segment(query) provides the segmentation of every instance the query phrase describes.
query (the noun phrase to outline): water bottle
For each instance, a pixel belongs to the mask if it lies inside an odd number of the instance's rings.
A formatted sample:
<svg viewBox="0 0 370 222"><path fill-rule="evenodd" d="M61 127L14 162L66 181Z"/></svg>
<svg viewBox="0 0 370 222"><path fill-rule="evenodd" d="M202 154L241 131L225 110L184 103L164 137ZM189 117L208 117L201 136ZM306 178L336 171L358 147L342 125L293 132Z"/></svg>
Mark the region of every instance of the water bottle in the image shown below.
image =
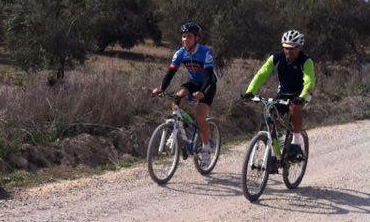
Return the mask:
<svg viewBox="0 0 370 222"><path fill-rule="evenodd" d="M181 113L184 121L186 121L184 122L190 125L194 124L193 123L193 120L189 114L188 115L185 111L181 111L183 112Z"/></svg>

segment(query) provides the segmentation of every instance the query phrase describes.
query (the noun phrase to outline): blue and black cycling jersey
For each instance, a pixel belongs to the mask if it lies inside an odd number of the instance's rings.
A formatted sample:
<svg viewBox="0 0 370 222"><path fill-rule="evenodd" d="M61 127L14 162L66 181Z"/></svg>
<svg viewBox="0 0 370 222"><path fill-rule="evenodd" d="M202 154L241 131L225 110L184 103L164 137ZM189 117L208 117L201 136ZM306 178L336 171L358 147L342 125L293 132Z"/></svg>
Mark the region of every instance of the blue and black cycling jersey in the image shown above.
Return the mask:
<svg viewBox="0 0 370 222"><path fill-rule="evenodd" d="M189 81L197 84L202 87L200 91L204 92L208 85L215 82L214 74L213 69L214 64L213 59L213 53L211 49L205 45L197 44L192 54L188 52L185 47L181 47L174 55L170 64L168 72L163 81L161 88L164 91L168 86L174 75L182 63L187 69L188 73Z"/></svg>

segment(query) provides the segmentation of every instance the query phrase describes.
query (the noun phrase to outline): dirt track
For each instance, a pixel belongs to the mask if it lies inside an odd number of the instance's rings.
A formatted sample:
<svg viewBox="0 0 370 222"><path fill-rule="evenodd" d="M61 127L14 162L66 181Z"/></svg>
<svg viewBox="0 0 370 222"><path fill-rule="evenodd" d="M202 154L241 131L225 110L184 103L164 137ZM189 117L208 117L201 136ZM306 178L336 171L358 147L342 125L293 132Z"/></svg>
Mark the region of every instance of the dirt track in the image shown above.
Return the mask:
<svg viewBox="0 0 370 222"><path fill-rule="evenodd" d="M285 188L281 175L272 175L265 191L258 202L254 204L249 203L241 193L240 180L241 166L245 148L245 144L233 148L227 153L222 154L221 158L213 173L207 177L199 175L190 161L182 162L174 177L167 186L163 187L158 186L151 181L147 174L145 166L140 166L133 169L110 173L100 176L72 181L65 181L33 188L18 194L11 200L0 200L0 221L126 221L279 221L370 221L370 119L349 124L319 128L308 131L310 142L310 158L305 178L298 189L290 191Z"/></svg>

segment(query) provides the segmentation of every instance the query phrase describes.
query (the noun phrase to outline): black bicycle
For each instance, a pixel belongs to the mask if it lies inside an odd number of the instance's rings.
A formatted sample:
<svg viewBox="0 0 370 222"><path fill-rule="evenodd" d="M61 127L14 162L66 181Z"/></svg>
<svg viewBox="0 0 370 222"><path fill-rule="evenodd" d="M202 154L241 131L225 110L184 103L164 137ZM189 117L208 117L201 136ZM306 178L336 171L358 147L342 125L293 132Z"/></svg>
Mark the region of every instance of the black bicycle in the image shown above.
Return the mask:
<svg viewBox="0 0 370 222"><path fill-rule="evenodd" d="M285 100L255 96L252 101L264 104L264 121L261 125L260 131L253 137L247 150L244 160L242 170L242 188L244 196L251 202L257 200L263 192L267 183L270 171L273 167L271 163L271 157L276 156L276 170L282 169L282 175L284 183L288 189L293 189L299 186L304 176L307 165L309 150L309 143L306 131L302 131L300 135L300 143L303 151L302 155L292 158L288 156L289 149L292 139L293 132L290 115L288 114L281 114L278 109L278 104L285 106L289 106L290 100Z"/></svg>

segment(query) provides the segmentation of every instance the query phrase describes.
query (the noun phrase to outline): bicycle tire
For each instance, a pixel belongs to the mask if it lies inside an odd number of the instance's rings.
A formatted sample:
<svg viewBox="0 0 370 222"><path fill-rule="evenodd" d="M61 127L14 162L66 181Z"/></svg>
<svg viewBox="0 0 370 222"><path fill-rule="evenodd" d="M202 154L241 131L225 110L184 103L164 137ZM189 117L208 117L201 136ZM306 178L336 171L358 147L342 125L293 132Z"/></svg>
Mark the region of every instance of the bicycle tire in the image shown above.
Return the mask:
<svg viewBox="0 0 370 222"><path fill-rule="evenodd" d="M298 187L304 177L307 166L309 153L309 145L308 136L306 131L302 131L301 134L302 140L303 138L303 142L302 144L304 145L303 150L303 156L302 161L298 162L291 162L286 160L287 158L286 152L284 152L283 157L284 158L283 171L282 175L285 186L289 189L294 189ZM292 175L293 171L291 170L293 165L299 165L297 164L302 164L300 168L299 176L296 178L292 180L289 177ZM289 136L291 137L291 134ZM289 144L291 143L286 143Z"/></svg>
<svg viewBox="0 0 370 222"><path fill-rule="evenodd" d="M268 158L267 163L266 169L264 169L262 165L263 161L263 157L265 153L265 149L268 149L267 145L268 137L267 132L260 132L253 137L245 155L243 163L242 172L242 187L243 193L246 199L247 199L251 202L256 201L260 197L264 190L267 184L268 178L269 176L268 169L270 158ZM248 178L248 174L251 174L252 169L258 171L261 175L261 182L258 186L255 192L251 192L252 187L248 182L253 182ZM258 162L256 167L253 159L252 166L249 164L252 153L254 151L254 157L256 157L258 150L254 149L260 149L260 147L256 144L260 145L264 145L262 149L261 148L262 153L262 161ZM272 155L271 154L271 150L268 150L268 156ZM262 144L257 142L262 142Z"/></svg>
<svg viewBox="0 0 370 222"><path fill-rule="evenodd" d="M158 126L154 131L149 142L147 153L147 162L148 170L149 174L153 181L160 185L167 183L171 179L175 172L178 166L179 162L179 151L178 142L177 138L172 150L167 144L164 144L163 151L160 153L158 153L161 140L162 140L163 130L167 129L166 134L165 132L164 140L167 141L173 129L174 123L170 122L168 123L164 123ZM167 160L166 159L166 155L168 155L170 163L170 167L168 170L164 170L164 176L159 175L160 171L156 169L161 163L165 164ZM160 157L163 157L164 160L159 160ZM158 162L156 157L158 157Z"/></svg>
<svg viewBox="0 0 370 222"><path fill-rule="evenodd" d="M207 119L207 123L209 126L210 136L210 140L211 140L213 144L213 148L211 154L211 159L210 164L206 167L205 168L200 165L201 159L201 157L199 156L201 152L201 148L202 144L200 143L196 144L197 148L198 147L197 151L195 155L193 155L193 160L196 168L198 172L202 175L206 175L212 172L212 171L216 165L217 161L218 161L221 150L221 132L219 127L215 121L211 118ZM198 131L198 141L195 141L196 143L200 141L200 136Z"/></svg>

